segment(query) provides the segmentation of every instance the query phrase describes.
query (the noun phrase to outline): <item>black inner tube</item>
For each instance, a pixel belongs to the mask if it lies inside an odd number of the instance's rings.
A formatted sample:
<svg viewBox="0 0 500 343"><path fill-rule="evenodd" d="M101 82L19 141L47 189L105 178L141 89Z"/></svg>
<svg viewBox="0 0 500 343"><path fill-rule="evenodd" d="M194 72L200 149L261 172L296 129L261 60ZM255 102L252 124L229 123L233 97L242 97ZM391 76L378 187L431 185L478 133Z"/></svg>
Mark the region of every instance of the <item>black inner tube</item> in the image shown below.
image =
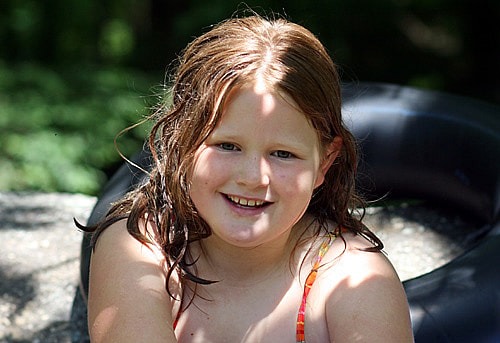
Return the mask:
<svg viewBox="0 0 500 343"><path fill-rule="evenodd" d="M416 342L500 342L500 274L497 269L500 263L500 107L468 98L388 84L351 84L344 87L346 122L360 142L362 154L359 169L359 191L374 199L383 196L429 199L438 206L476 217L481 224L477 231L488 234L469 251L445 265L429 273L404 282L410 306Z"/></svg>

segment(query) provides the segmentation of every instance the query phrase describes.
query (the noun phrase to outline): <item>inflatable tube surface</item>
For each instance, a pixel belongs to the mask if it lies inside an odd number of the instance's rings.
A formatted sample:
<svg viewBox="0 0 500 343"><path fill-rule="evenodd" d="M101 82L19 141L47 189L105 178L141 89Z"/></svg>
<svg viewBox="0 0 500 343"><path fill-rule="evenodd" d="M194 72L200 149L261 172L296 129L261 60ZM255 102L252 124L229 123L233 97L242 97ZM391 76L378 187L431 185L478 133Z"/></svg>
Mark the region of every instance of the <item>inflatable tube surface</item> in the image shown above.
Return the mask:
<svg viewBox="0 0 500 343"><path fill-rule="evenodd" d="M477 230L490 233L471 250L446 265L427 274L404 282L409 302L416 342L500 342L500 226L500 107L466 98L400 86L380 84L347 85L344 89L344 113L347 117L346 122L361 143L362 159L360 165L359 189L376 198L387 194L391 197L412 197L433 200L438 206L449 207L460 213L476 216L485 225Z"/></svg>
<svg viewBox="0 0 500 343"><path fill-rule="evenodd" d="M498 221L500 210L500 107L467 98L406 87L382 84L362 84L344 86L344 114L346 123L360 142L362 151L359 182L362 189L370 190L379 196L390 190L393 196L411 196L437 200L444 206L463 209L467 213L474 214L484 221L491 223Z"/></svg>
<svg viewBox="0 0 500 343"><path fill-rule="evenodd" d="M479 229L489 233L474 248L446 265L427 274L404 282L409 302L416 342L500 342L500 233L500 107L471 99L395 85L379 84L348 84L343 87L345 121L359 141L362 154L359 168L358 189L367 196L375 198L382 196L429 199L442 206L477 217L485 226ZM89 226L97 223L105 214L111 203L141 181L145 175L138 168L124 164L107 184L88 221ZM85 234L81 248L81 288L85 298L88 291L88 275L91 250L89 244L89 236ZM150 164L149 153L142 151L132 160L146 170Z"/></svg>

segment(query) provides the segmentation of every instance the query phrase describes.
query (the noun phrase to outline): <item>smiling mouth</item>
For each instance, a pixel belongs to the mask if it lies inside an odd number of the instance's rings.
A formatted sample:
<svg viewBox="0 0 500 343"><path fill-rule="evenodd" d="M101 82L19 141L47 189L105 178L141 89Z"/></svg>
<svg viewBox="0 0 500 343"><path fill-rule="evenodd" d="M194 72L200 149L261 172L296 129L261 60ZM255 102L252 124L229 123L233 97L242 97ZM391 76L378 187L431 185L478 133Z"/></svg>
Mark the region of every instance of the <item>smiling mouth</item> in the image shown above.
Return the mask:
<svg viewBox="0 0 500 343"><path fill-rule="evenodd" d="M231 195L226 195L226 198L232 203L242 207L251 208L260 208L270 203L263 201L259 200L247 199L238 197Z"/></svg>

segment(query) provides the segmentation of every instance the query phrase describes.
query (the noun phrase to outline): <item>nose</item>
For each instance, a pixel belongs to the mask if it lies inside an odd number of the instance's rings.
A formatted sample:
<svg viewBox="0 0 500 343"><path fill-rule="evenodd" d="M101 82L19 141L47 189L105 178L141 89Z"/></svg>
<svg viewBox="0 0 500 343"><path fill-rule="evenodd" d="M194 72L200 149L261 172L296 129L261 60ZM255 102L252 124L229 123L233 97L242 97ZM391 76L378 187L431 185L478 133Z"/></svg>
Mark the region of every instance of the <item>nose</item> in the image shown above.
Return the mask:
<svg viewBox="0 0 500 343"><path fill-rule="evenodd" d="M269 163L265 157L254 155L250 156L246 156L244 160L240 164L240 168L237 168L236 177L236 182L241 185L251 188L265 187L269 185L271 172L270 168Z"/></svg>

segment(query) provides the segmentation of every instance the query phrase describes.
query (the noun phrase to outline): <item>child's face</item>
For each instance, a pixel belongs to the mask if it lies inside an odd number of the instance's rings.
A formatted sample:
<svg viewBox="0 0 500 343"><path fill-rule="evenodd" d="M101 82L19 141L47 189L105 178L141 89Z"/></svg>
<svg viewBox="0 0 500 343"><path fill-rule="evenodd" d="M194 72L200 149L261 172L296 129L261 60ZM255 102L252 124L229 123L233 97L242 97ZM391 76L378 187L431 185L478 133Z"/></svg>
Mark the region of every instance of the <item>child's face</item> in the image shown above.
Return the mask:
<svg viewBox="0 0 500 343"><path fill-rule="evenodd" d="M231 92L223 110L222 119L213 132L197 151L191 182L190 195L200 215L210 226L213 234L227 243L242 247L253 247L284 236L301 217L307 209L313 190L320 185L329 166L328 162L322 162L317 134L304 115L291 106L278 95L258 86L245 86Z"/></svg>

